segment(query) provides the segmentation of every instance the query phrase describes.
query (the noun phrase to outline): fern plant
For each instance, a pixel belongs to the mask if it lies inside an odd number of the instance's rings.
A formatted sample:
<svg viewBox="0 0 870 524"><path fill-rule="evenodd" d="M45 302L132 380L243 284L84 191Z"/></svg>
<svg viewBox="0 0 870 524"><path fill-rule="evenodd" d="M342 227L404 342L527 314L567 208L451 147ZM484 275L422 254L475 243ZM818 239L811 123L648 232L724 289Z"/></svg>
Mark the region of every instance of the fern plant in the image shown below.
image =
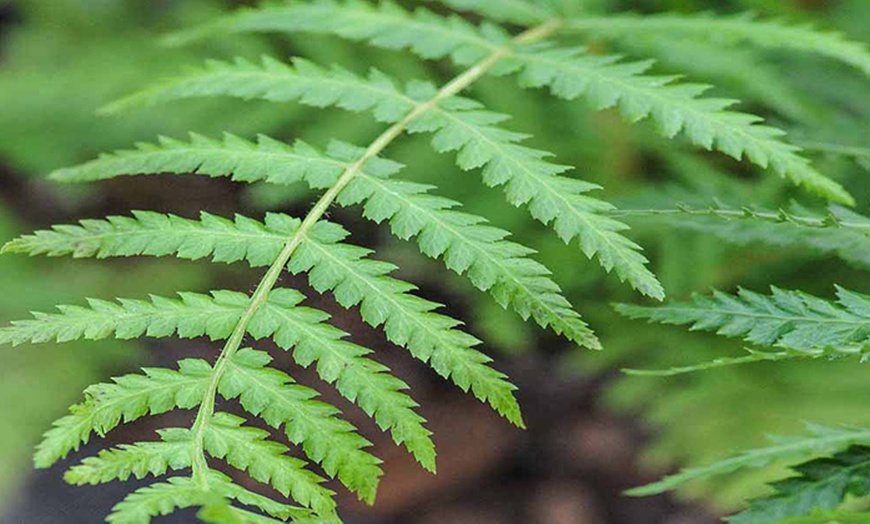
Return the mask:
<svg viewBox="0 0 870 524"><path fill-rule="evenodd" d="M364 501L373 504L383 468L366 438L313 390L271 365L272 356L254 346L269 339L359 407L427 470L436 470L436 449L407 385L330 321L329 314L306 305L302 291L278 285L284 271L306 276L312 290L328 294L417 359L521 428L524 424L514 387L480 348L481 342L408 283L390 275L397 268L348 241L351 232L326 218L333 205L362 207L362 217L386 226L399 240L414 240L423 255L441 261L503 307L587 349L602 347L592 328L573 307L535 253L480 216L461 210L461 203L438 195L436 186L401 180L402 165L385 157L388 148L406 134L429 134L435 152L454 153L459 170L478 170L486 187L501 187L509 204L522 207L572 249L577 249L644 296L661 301L665 292L614 206L598 197L599 186L582 180L505 122L510 118L463 94L485 75L514 76L522 88L544 88L562 100L585 98L594 109L616 108L628 123L651 119L661 134L747 161L835 204L853 205L856 201L840 183L820 173L781 130L761 123L760 117L732 110L735 101L705 96L707 86L649 73L652 63L593 53L589 48L563 44L588 31L617 39L636 31L697 33L705 24L720 25L734 40L822 54L867 71L867 50L834 34L752 18L569 16L547 2L452 0L442 2L455 9L476 11L482 23L420 7L411 11L389 1L325 0L280 2L249 8L168 38L173 43L251 32L328 35L455 64L460 72L441 86L422 80L403 82L375 69L365 75L303 59L210 61L104 107L110 113L177 100L219 96L370 113L386 129L367 144L285 142L262 135L253 140L229 134L219 137L160 138L51 174L59 182L90 182L123 176L168 173L227 177L240 183L306 184L321 195L303 217L271 212L262 219L202 213L197 219L147 211L53 227L9 242L3 251L33 255L88 257L173 256L266 268L252 294L229 290L110 300L91 299L0 328L0 343L204 336L223 343L212 360L184 359L174 369L151 368L87 388L85 398L47 432L35 455L36 467L47 467L122 424L174 410L194 410L191 426L161 429L156 440L121 445L85 459L66 473L66 480L78 485L172 474L134 492L116 506L108 522L137 524L182 508L196 507L203 522L338 522L334 492L323 484L332 477ZM664 310L659 318L723 329L725 333L811 355L862 351L868 340L866 297L841 290L840 305L777 291L771 306L755 295L744 295L745 303L720 296L710 304ZM842 210L821 218L748 211L739 217L812 228L844 223ZM221 461L284 496L281 500L248 489L218 470ZM251 422L254 418L285 434L323 474ZM753 308L780 309L793 317L751 323L736 318L753 315ZM860 261L863 253L845 233L843 242L818 245ZM217 410L218 399L238 400L247 417ZM819 334L816 323L835 323L843 329ZM845 455L836 459L852 466L856 461ZM711 211L716 218L733 212Z"/></svg>

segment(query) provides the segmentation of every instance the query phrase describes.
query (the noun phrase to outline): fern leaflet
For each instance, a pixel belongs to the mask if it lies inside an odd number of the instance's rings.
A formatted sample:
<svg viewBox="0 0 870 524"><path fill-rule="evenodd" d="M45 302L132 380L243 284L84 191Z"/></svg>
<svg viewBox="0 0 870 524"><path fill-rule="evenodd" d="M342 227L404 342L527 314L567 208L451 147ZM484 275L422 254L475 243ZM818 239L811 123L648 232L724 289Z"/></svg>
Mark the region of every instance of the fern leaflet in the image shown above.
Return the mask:
<svg viewBox="0 0 870 524"><path fill-rule="evenodd" d="M651 308L629 305L617 305L617 311L634 319L647 319L652 322L681 325L691 325L693 330L715 331L721 335L731 337L741 336L748 342L763 346L775 346L812 354L829 350L836 354L864 354L870 341L870 297L837 287L838 302L834 303L797 291L789 291L773 288L771 297L741 289L736 297L715 291L712 297L696 295L690 303Z"/></svg>
<svg viewBox="0 0 870 524"><path fill-rule="evenodd" d="M265 57L260 65L240 59L233 63L209 62L205 67L166 81L108 106L107 111L192 97L222 95L278 101L296 101L317 107L333 105L353 111L371 111L380 122L394 123L415 112L426 112L406 129L409 133L434 132L433 147L440 152L457 151L459 166L464 169L483 167L483 180L489 186L503 186L510 202L518 206L528 203L532 216L546 224L551 224L566 244L579 235L586 256L599 255L602 266L608 271L614 268L620 277L645 294L660 299L665 295L660 284L645 266L647 260L637 252L641 248L619 234L626 226L602 215L611 205L584 195L597 186L559 175L569 168L546 161L551 154L518 144L527 136L498 128L493 125L509 117L487 111L476 101L455 96L439 100L437 88L428 82L411 82L403 93L387 75L374 71L366 79L339 68L325 70L303 60L295 60L292 66ZM437 106L427 100L438 100Z"/></svg>
<svg viewBox="0 0 870 524"><path fill-rule="evenodd" d="M652 15L619 14L596 17L584 17L567 20L566 25L571 30L589 32L598 36L619 38L640 36L713 40L718 44L737 44L744 40L761 47L790 49L823 55L853 66L870 75L870 54L864 44L847 40L839 33L818 31L808 24L790 25L778 20L761 20L752 13L747 13L725 16L708 13L685 15L673 13Z"/></svg>

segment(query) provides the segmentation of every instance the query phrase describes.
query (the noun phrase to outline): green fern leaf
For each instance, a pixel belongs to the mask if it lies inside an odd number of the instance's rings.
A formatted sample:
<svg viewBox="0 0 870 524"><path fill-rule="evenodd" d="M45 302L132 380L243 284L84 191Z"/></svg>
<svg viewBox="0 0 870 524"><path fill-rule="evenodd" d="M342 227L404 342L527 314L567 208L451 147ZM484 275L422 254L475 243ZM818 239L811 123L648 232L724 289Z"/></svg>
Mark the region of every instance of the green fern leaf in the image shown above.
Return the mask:
<svg viewBox="0 0 870 524"><path fill-rule="evenodd" d="M746 42L766 48L780 48L818 54L844 62L870 75L870 53L864 44L847 40L841 34L834 32L820 31L807 24L789 25L779 20L760 20L752 12L727 16L710 13L691 14L687 15L672 13L639 16L631 13L569 19L565 23L570 30L589 32L597 36L618 38L627 37L646 36L658 38L712 40L718 45Z"/></svg>
<svg viewBox="0 0 870 524"><path fill-rule="evenodd" d="M334 406L315 400L317 393L311 389L295 384L291 377L285 373L266 366L271 360L267 353L251 350L242 350L236 354L230 362L219 386L220 395L228 399L238 398L245 410L255 416L260 416L271 426L277 429L283 426L289 440L295 444L301 444L307 456L323 466L325 472L332 477L338 477L343 484L369 502L374 500L377 485L382 472L379 466L380 460L364 450L370 446L370 442L358 435L351 424L337 417L338 411Z"/></svg>
<svg viewBox="0 0 870 524"><path fill-rule="evenodd" d="M472 283L494 294L508 287L509 291L495 297L503 305L511 304L525 319L531 313L543 327L550 326L570 339L593 348L599 347L598 341L560 293L558 286L549 278L547 269L527 257L532 251L513 243L502 242L507 232L480 224L484 219L448 209L459 204L452 201L420 194L428 187L388 180L388 176L399 168L399 164L379 159L372 159L373 169L366 168L339 196L338 202L350 205L366 199L366 217L379 220L392 217L394 229L399 228L394 222L408 215L409 209L420 208L438 216L438 221L428 225L418 239L425 249L438 255L443 252L449 257L456 252L467 259L467 253L458 251L456 237L459 232L450 230L448 225L459 222L468 226L477 237L461 238L463 244L471 244L473 248L486 247L482 242L501 242L501 251L511 258L490 266L487 271L496 275L499 280L472 278ZM229 176L238 162L237 151L247 151L254 159L257 147L232 137L227 137L227 147L223 148L220 143L194 136L195 149L185 148L183 144L165 139L157 146L140 145L138 150L107 155L79 167L58 171L55 178L68 181L83 181L116 176L160 172L181 172L191 168L200 173L209 168L211 176ZM334 142L327 157L321 157L325 165L332 166L339 162L349 168L360 156L363 150L346 144ZM257 181L257 171L261 180L278 181L270 174L270 165L262 159L257 160L258 170L245 172L244 181ZM222 154L221 160L209 165L194 161L201 147L208 147L211 155ZM172 153L184 151L185 155L166 159L161 152L162 144L167 144ZM435 241L443 242L442 237L446 236L451 240L445 246L427 246L430 231ZM464 272L470 262L464 261L447 267ZM310 160L314 151L307 146L303 146ZM408 223L406 231L413 225L424 226L416 220ZM298 168L282 171L302 175ZM286 157L288 162L297 162L293 154ZM6 249L17 250L16 243ZM276 143L268 141L270 149ZM107 227L95 225L90 229Z"/></svg>
<svg viewBox="0 0 870 524"><path fill-rule="evenodd" d="M770 167L777 173L793 182L834 201L851 205L855 202L842 186L820 174L798 153L800 149L781 140L783 131L759 124L760 117L726 110L734 101L699 97L709 87L697 84L674 84L674 78L643 75L651 65L650 61L618 63L618 57L589 56L583 48L560 48L547 44L516 45L503 30L487 25L478 28L469 23L419 10L411 13L389 2L384 2L375 7L357 0L339 2L330 0L311 4L291 4L241 10L206 26L178 35L178 41L237 32L307 32L333 35L390 49L408 49L426 59L450 58L459 65L469 65L492 53L501 52L507 56L492 70L493 74L519 73L520 84L527 87L550 87L554 95L568 99L584 96L598 109L618 106L624 116L633 123L650 115L665 136L672 137L683 131L694 144L709 149L715 148L737 159L744 157L764 168ZM542 37L558 29L558 23L549 27L541 26Z"/></svg>
<svg viewBox="0 0 870 524"><path fill-rule="evenodd" d="M34 461L37 467L46 468L87 442L93 432L103 436L123 421L130 422L146 415L164 413L176 408L187 409L195 407L201 402L212 368L206 361L189 359L179 362L179 371L157 368L146 368L143 375L128 375L114 379L113 383L96 384L85 391L86 401L70 408L70 414L58 420L37 448Z"/></svg>
<svg viewBox="0 0 870 524"><path fill-rule="evenodd" d="M168 80L113 104L112 110L191 97L222 95L278 101L296 101L317 107L333 105L354 111L372 111L379 121L395 123L415 111L427 112L407 127L409 133L434 132L433 147L440 152L457 151L459 167L467 170L483 167L483 181L490 187L503 186L510 202L517 206L528 204L533 217L545 224L552 224L559 236L567 243L579 236L584 253L590 257L598 255L602 266L608 271L615 268L617 275L645 294L660 299L665 295L661 285L645 266L647 260L639 253L640 247L621 235L626 226L601 214L612 209L612 205L585 195L599 186L559 175L570 168L548 162L549 153L520 145L527 136L501 129L492 125L509 118L505 115L485 111L479 103L466 98L450 97L431 107L425 102L437 96L436 86L426 82L412 82L405 93L390 79L375 70L365 79L339 68L325 70L303 60L295 60L292 66L265 57L261 66L241 59L231 63L211 62L205 67Z"/></svg>
<svg viewBox="0 0 870 524"><path fill-rule="evenodd" d="M327 284L339 285L336 296L344 307L360 306L364 320L375 327L383 324L390 341L409 348L417 358L430 362L439 374L450 378L466 391L471 386L477 395L514 423L523 425L519 407L513 397L514 387L499 373L487 366L489 358L473 349L480 341L456 329L458 321L434 312L440 305L409 294L415 287L387 276L395 267L385 263L364 259L369 251L340 242L349 234L337 225L321 222L304 241L291 263L291 268L298 272L316 268L309 278L319 291L332 290ZM80 226L63 226L19 239L8 244L6 250L34 254L96 256L168 255L176 253L186 258L212 257L217 261L230 262L244 259L255 266L269 264L299 227L299 221L280 214L268 214L264 224L240 216L233 222L206 214L198 221L138 211L133 218L112 217L105 221L83 221ZM364 354L361 349L340 341L336 331L311 325L313 316L296 316L268 307L255 316L251 328L252 334L260 338L274 335L279 344L288 350L296 339L286 330L264 329L294 317L300 334L314 333L323 338L315 341L305 337L294 354L301 366L311 365L314 346L321 352L318 368L324 381L333 382L339 378L338 388L351 399L356 398L366 412L374 409L376 422L404 429L393 433L398 442L404 442L427 468L434 469L434 457L428 439L428 431L412 422L409 400L387 391L398 392L404 385L372 374L380 365L358 362L352 370L341 354ZM45 340L50 333L37 320L23 322L0 331L0 336L14 340ZM224 314L239 318L248 299L231 295L239 307ZM380 407L374 406L375 397L366 383L383 385ZM113 321L95 314L86 316L82 326ZM283 290L280 301L298 303L302 296ZM502 242L511 256L525 251L514 244ZM560 311L561 323L569 322L574 315ZM200 325L199 331L187 329L185 335L198 336L205 333ZM176 322L190 323L176 310ZM62 330L66 320L59 318L56 330ZM145 333L141 317L136 317L137 325ZM540 281L532 280L534 290L541 287ZM367 295L360 295L358 290L373 290ZM341 377L331 370L345 369ZM214 305L206 304L204 310L215 310ZM492 282L484 280L481 284L492 288ZM503 294L507 286L503 285L496 289ZM42 320L52 320L52 316L40 315ZM508 271L496 264L495 271ZM357 370L367 376L350 373ZM543 291L553 288L544 284Z"/></svg>
<svg viewBox="0 0 870 524"><path fill-rule="evenodd" d="M101 451L97 456L84 459L80 464L70 468L64 476L65 480L73 485L96 484L117 480L126 481L131 475L140 480L148 475L157 476L163 475L169 470L180 470L190 467L193 462L190 431L184 428L173 428L159 431L162 442L145 442L129 445L121 445L117 448Z"/></svg>
<svg viewBox="0 0 870 524"><path fill-rule="evenodd" d="M98 340L113 336L120 339L133 339L146 335L157 338L171 336L177 333L180 338L192 338L207 334L211 340L227 339L247 306L249 298L245 294L229 291L214 291L211 296L194 293L179 293L180 300L152 296L150 301L119 299L118 303L93 299L88 300L88 306L59 306L59 314L34 313L34 320L14 321L11 326L0 328L0 343L17 345L26 342L36 343L53 341L64 342L81 339Z"/></svg>
<svg viewBox="0 0 870 524"><path fill-rule="evenodd" d="M800 460L813 456L829 454L852 445L870 442L870 429L856 428L831 428L815 425L808 425L809 434L804 437L772 437L773 442L771 446L742 451L736 455L727 459L700 467L686 469L652 484L628 490L627 494L634 496L646 496L658 494L674 489L690 482L720 475L728 474L746 468L761 468L778 462Z"/></svg>
<svg viewBox="0 0 870 524"><path fill-rule="evenodd" d="M771 484L777 492L772 495L752 501L747 509L729 518L728 522L738 524L762 524L779 522L783 518L808 514L815 509L835 509L842 504L847 495L861 497L870 494L870 448L863 446L853 446L828 458L818 458L792 468L800 475Z"/></svg>
<svg viewBox="0 0 870 524"><path fill-rule="evenodd" d="M772 288L772 296L766 296L742 289L736 297L715 291L712 297L695 295L690 303L651 308L629 305L617 305L617 311L634 319L647 319L652 322L681 325L691 325L693 330L715 331L721 335L731 337L741 336L748 342L763 346L776 346L811 353L816 353L831 350L845 354L864 353L870 343L870 299L866 296L837 287L838 302L834 303L797 291L789 291Z"/></svg>

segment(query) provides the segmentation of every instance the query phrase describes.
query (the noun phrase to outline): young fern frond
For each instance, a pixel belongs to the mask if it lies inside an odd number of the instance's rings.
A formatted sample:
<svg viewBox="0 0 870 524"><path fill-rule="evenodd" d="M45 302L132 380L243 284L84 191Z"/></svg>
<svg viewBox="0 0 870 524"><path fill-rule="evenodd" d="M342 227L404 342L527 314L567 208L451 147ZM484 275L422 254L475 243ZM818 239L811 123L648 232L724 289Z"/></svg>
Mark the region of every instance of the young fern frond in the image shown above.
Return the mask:
<svg viewBox="0 0 870 524"><path fill-rule="evenodd" d="M790 291L772 288L772 295L766 296L742 288L735 297L717 291L710 297L695 295L691 302L653 308L622 304L616 306L619 312L631 318L666 324L690 325L692 330L714 331L721 336L740 337L750 343L767 347L778 347L810 354L848 355L853 354L865 355L870 345L870 297L846 290L837 286L837 302L832 302L797 291Z"/></svg>
<svg viewBox="0 0 870 524"><path fill-rule="evenodd" d="M719 206L704 208L681 206L671 209L624 210L613 211L614 215L626 219L662 224L672 227L714 235L724 241L742 245L771 245L835 255L861 269L870 269L870 218L836 205L830 207L826 213L809 209L793 204L790 208L774 211L749 208L738 209Z"/></svg>
<svg viewBox="0 0 870 524"><path fill-rule="evenodd" d="M528 136L495 127L508 116L487 111L476 101L456 96L442 100L429 108L426 101L437 99L437 88L428 82L410 82L404 92L387 76L375 70L365 79L340 68L326 70L303 60L296 60L291 66L265 57L261 65L238 59L234 63L210 62L205 67L166 81L108 106L106 111L115 111L128 107L202 96L234 96L246 99L261 98L272 101L295 101L316 107L336 106L353 111L371 111L380 122L395 123L414 111L427 112L405 130L410 133L428 132L434 134L432 145L439 152L456 151L458 165L465 170L483 167L483 181L490 187L503 186L510 203L517 206L528 204L532 216L545 224L551 224L561 239L567 243L579 236L584 253L590 257L597 255L605 270L615 269L616 274L646 295L660 299L664 296L663 288L645 265L648 261L639 253L640 247L618 233L627 226L603 215L612 205L585 195L598 186L560 175L569 167L548 162L549 153L519 144Z"/></svg>
<svg viewBox="0 0 870 524"><path fill-rule="evenodd" d="M569 30L585 32L608 38L619 38L652 37L656 38L712 40L718 45L748 42L759 47L793 50L822 55L850 65L870 76L870 52L863 43L850 41L837 32L820 31L807 24L788 24L780 20L762 20L752 13L729 15L719 15L711 13L687 14L668 13L642 16L628 13L568 19L565 23Z"/></svg>
<svg viewBox="0 0 870 524"><path fill-rule="evenodd" d="M330 34L388 49L407 49L426 59L449 58L458 65L468 65L490 53L503 55L501 66L490 68L493 74L518 73L519 84L525 87L548 87L555 96L568 99L584 96L598 109L617 107L630 123L651 116L664 136L672 137L683 131L691 143L707 149L716 149L738 159L744 157L763 168L770 167L774 172L807 189L836 202L852 205L855 201L840 184L820 174L799 154L800 149L782 140L783 131L759 123L760 117L726 110L735 101L700 97L709 87L698 84L676 84L673 77L643 75L651 66L650 61L620 62L618 57L589 55L584 48L562 48L541 40L565 28L564 21L554 18L538 27L534 38L516 39L511 43L509 33L488 24L477 27L463 20L441 17L422 9L411 13L389 2L383 2L375 6L359 0L327 0L313 3L291 3L241 10L213 23L176 35L176 42L230 33L267 32Z"/></svg>
<svg viewBox="0 0 870 524"><path fill-rule="evenodd" d="M734 456L711 464L683 470L676 474L668 476L654 483L628 490L627 494L634 496L645 496L659 494L679 487L687 483L727 474L743 469L752 468L760 468L779 462L805 460L810 457L830 454L855 444L864 444L870 441L870 429L845 427L832 428L811 424L807 426L808 434L802 437L771 437L772 441L771 446L745 450Z"/></svg>

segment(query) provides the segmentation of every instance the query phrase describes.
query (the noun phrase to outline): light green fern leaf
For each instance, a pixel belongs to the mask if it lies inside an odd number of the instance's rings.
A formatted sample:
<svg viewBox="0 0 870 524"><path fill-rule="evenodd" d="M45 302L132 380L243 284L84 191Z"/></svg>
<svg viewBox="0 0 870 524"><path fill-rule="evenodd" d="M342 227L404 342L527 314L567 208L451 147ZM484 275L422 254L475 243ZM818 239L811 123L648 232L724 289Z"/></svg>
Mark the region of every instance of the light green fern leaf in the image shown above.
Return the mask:
<svg viewBox="0 0 870 524"><path fill-rule="evenodd" d="M112 337L123 339L133 339L146 335L157 338L177 335L189 339L207 334L211 340L226 339L232 331L247 305L249 298L245 294L228 291L214 291L211 296L194 293L179 293L179 300L153 296L150 301L124 299L114 302L92 299L88 301L88 306L58 306L59 313L34 313L34 320L15 321L9 326L0 328L0 344L10 343L16 345L26 342L38 343L51 341L64 342L81 339L96 340Z"/></svg>
<svg viewBox="0 0 870 524"><path fill-rule="evenodd" d="M102 450L97 456L84 459L81 463L69 469L64 476L65 480L73 485L96 484L117 480L126 481L131 475L138 479L148 476L162 476L169 470L179 470L191 467L193 460L190 431L184 427L160 430L161 442L142 442L135 444L124 444L112 449Z"/></svg>
<svg viewBox="0 0 870 524"><path fill-rule="evenodd" d="M752 13L746 13L727 16L711 13L687 14L668 13L642 16L628 13L603 16L569 19L565 23L570 30L589 32L597 36L620 38L625 37L647 36L656 38L713 40L717 45L747 43L768 48L780 48L818 54L844 62L870 75L870 53L864 44L847 40L840 33L816 30L809 24L790 25L780 20L762 20Z"/></svg>
<svg viewBox="0 0 870 524"><path fill-rule="evenodd" d="M225 459L230 465L249 472L254 479L270 485L286 497L292 495L293 499L323 516L334 514L335 508L332 492L320 486L324 480L315 474L304 469L305 462L286 455L287 448L280 444L266 440L268 433L255 428L243 427L244 419L224 413L214 415L214 423L208 426L204 444L208 453L218 459ZM122 445L114 449L101 451L98 456L85 459L82 463L70 469L64 477L67 481L77 485L88 483L93 484L119 479L126 480L131 474L140 479L148 475L161 476L169 470L180 470L190 467L193 462L193 436L188 428L172 428L159 431L163 442L147 442L130 445Z"/></svg>
<svg viewBox="0 0 870 524"><path fill-rule="evenodd" d="M690 303L669 305L658 308L651 308L629 305L618 305L616 310L632 318L667 324L690 325L692 330L714 331L720 335L731 337L743 337L745 341L762 346L774 346L811 353L817 353L831 350L844 354L865 353L870 345L870 297L837 287L837 303L832 302L797 291L782 290L774 287L769 297L742 288L735 297L717 291L710 297L695 295Z"/></svg>
<svg viewBox="0 0 870 524"><path fill-rule="evenodd" d="M112 383L95 384L85 391L86 401L71 407L70 414L58 420L37 448L34 461L37 467L46 468L87 442L92 434L104 435L122 422L129 422L146 415L164 413L176 408L191 409L201 402L212 369L208 363L202 360L188 359L180 362L178 371L159 368L146 368L143 375L128 375L114 379Z"/></svg>
<svg viewBox="0 0 870 524"><path fill-rule="evenodd" d="M487 279L471 279L475 285L496 295L496 299L504 306L509 304L525 318L530 314L544 327L550 326L557 332L578 343L596 348L600 345L591 331L562 295L557 285L550 279L548 270L528 257L532 251L517 244L501 241L508 233L497 228L481 225L484 219L449 209L459 204L449 200L421 194L428 187L403 183L386 178L401 167L396 163L374 158L357 177L339 196L338 202L348 205L366 201L366 216L380 221L392 217L394 232L400 230L410 231L411 226L422 227L418 220L403 225L396 222L414 208L424 209L429 215L437 215L439 220L426 226L418 241L431 256L458 254L467 259L467 248L461 249L458 243L471 244L474 249L490 247L481 242L501 242L502 250L494 250L490 257L499 256L498 264L489 266ZM79 167L57 171L56 178L69 181L93 180L96 173L100 178L156 172L182 172L192 166L198 174L209 168L211 176L230 176L237 161L236 151L249 151L254 158L257 146L242 143L239 138L227 137L228 148L222 148L221 143L193 137L198 146L208 145L210 154L223 154L221 160L209 166L199 161L194 167L195 150L188 150L180 165L174 157L167 161L160 152L161 146L140 146L138 150L107 155ZM321 156L323 165L333 166L337 163L349 167L363 154L361 149L335 141L326 156ZM246 171L244 180L249 182L258 180L276 181L270 170L269 163L261 159L257 161L258 169ZM463 272L469 267L470 259L460 263L448 264L451 269ZM179 142L162 140L173 152L186 150ZM457 221L469 226L470 233L450 229ZM304 175L299 169L291 168L283 171ZM314 149L297 145L293 149L303 148L312 155ZM285 158L292 163L297 160L291 155ZM8 249L17 249L13 243ZM479 231L487 232L482 238ZM276 143L268 141L270 148ZM414 236L406 233L402 238Z"/></svg>
<svg viewBox="0 0 870 524"><path fill-rule="evenodd" d="M211 62L204 67L165 81L113 104L109 110L194 97L221 95L277 101L296 101L317 107L333 105L353 111L372 111L379 121L394 123L415 111L426 112L406 128L409 133L434 132L433 146L440 152L457 151L459 167L467 170L483 167L483 182L492 187L503 186L510 202L517 206L528 204L532 215L545 224L551 224L566 244L579 235L584 253L590 257L597 255L607 272L614 268L618 276L649 296L662 299L665 293L656 278L644 265L648 262L639 252L641 248L619 233L628 227L601 213L614 209L612 205L586 195L598 186L560 175L570 168L549 162L551 154L519 144L528 136L501 129L494 125L507 119L507 115L485 111L482 105L470 99L455 97L440 100L436 106L426 103L437 96L437 87L427 82L411 82L405 92L399 89L394 81L375 70L365 79L340 68L326 70L304 60L295 60L291 66L265 57L261 65L240 59L233 63Z"/></svg>
<svg viewBox="0 0 870 524"><path fill-rule="evenodd" d="M179 35L178 41L236 32L306 32L335 35L389 49L408 49L426 59L450 58L459 65L468 65L500 50L506 57L491 71L495 74L519 72L520 83L527 87L549 86L556 96L569 99L585 96L597 109L617 106L628 121L635 122L650 115L665 136L672 137L683 131L693 144L709 149L716 149L738 159L744 156L761 167L770 167L777 173L793 182L834 201L852 205L855 200L838 183L817 172L799 153L800 149L781 140L783 131L759 124L760 117L726 110L735 101L700 97L709 87L697 84L676 84L673 77L644 75L652 62L620 62L618 57L589 55L584 48L559 48L547 43L514 46L504 30L485 25L478 28L467 22L440 16L421 10L411 13L389 2L380 3L378 7L356 0L342 1L328 0L323 2L275 5L242 10L208 25ZM554 23L549 32L555 31L559 25Z"/></svg>
<svg viewBox="0 0 870 524"><path fill-rule="evenodd" d="M418 405L405 392L408 386L390 374L387 368L365 357L371 351L342 340L347 334L324 323L330 317L319 310L297 307L305 297L295 290L277 289L271 293L266 304L251 320L249 329L254 338L273 338L284 349L297 348L293 355L304 367L316 362L319 375L329 383L335 383L343 396L360 405L383 429L392 431L394 440L405 445L427 469L435 470L435 449L423 419L413 410ZM62 306L59 314L36 314L36 320L17 322L2 332L13 342L41 342L49 340L97 339L111 337L127 338L145 335L157 337L169 336L177 331L181 337L192 338L208 333L213 339L225 339L243 314L250 298L244 294L224 291L214 292L211 296L181 293L182 300L172 300L154 296L149 302L122 299L117 303L91 301L91 308ZM264 352L260 358L269 358Z"/></svg>
<svg viewBox="0 0 870 524"><path fill-rule="evenodd" d="M409 294L415 287L385 275L396 267L366 258L368 250L341 243L349 234L337 225L322 221L304 240L290 267L297 271L315 268L309 279L321 291L335 290L340 303L347 308L360 304L363 320L376 327L383 324L390 341L409 348L412 354L431 363L439 374L450 378L465 390L472 386L476 394L515 424L523 424L512 386L502 374L488 367L489 358L473 349L480 341L456 329L461 322L434 312L440 305ZM78 226L62 226L12 241L5 249L22 253L87 256L178 255L188 258L213 257L216 261L229 262L245 260L254 266L268 265L299 226L299 221L280 214L267 214L265 224L242 217L230 221L204 213L200 221L139 211L132 217L112 217L105 221L85 220ZM287 349L298 341L300 347L294 352L297 362L306 367L319 352L318 370L327 382L338 380L339 390L369 411L373 409L379 425L395 419L394 427L407 426L415 419L408 413L399 421L395 414L413 404L394 393L374 407L371 383L389 387L383 391L399 392L405 385L373 374L380 365L360 362L351 367L347 361L348 355L361 355L368 351L341 341L337 331L311 324L314 319L324 320L319 314L296 316L267 304L267 308L256 315L249 331L259 338L275 335L276 341ZM48 337L63 327L64 319L52 330L35 320L0 329L0 336L22 341ZM427 450L423 426L403 434L393 436L406 443L425 466L434 469L431 450ZM239 304L233 312L225 311L226 316L240 316L247 302L244 295L226 293L225 300ZM298 303L302 296L286 290L274 292L272 296L285 303ZM281 322L293 320L299 329L296 337L286 329L278 329ZM502 242L512 256L525 251L514 244ZM560 311L562 325L577 316ZM148 333L140 317L135 317L140 333ZM93 312L82 324L84 330L95 321ZM197 336L205 333L201 324L199 331L187 330L186 335ZM324 338L318 340L299 336L311 333ZM457 261L461 251L449 258L454 265ZM481 281L491 289L491 279ZM203 309L215 310L213 303ZM538 290L540 280L532 280ZM496 289L504 294L505 285ZM358 290L370 290L365 296ZM544 284L544 291L553 288ZM40 315L50 321L52 316Z"/></svg>

